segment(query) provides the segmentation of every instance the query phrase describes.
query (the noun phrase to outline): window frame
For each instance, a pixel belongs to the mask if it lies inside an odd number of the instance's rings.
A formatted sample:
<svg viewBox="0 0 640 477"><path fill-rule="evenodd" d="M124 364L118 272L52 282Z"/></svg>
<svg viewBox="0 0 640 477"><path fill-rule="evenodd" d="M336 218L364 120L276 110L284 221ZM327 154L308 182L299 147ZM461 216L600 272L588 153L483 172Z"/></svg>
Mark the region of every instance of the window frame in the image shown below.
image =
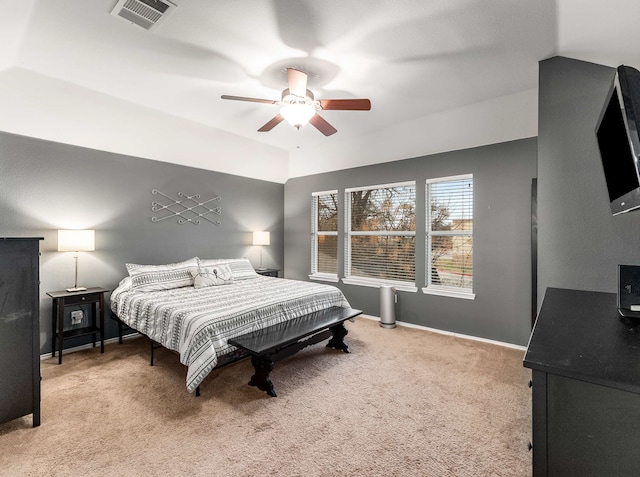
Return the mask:
<svg viewBox="0 0 640 477"><path fill-rule="evenodd" d="M341 282L348 284L378 288L382 285L390 285L399 290L413 292L417 292L415 273L413 281L395 280L374 278L360 277L351 275L351 240L353 236L413 236L416 240L416 231L351 231L351 225L352 213L351 194L352 192L408 186L412 186L417 194L416 181L403 181L401 182L346 188L344 192L344 208L345 212L344 225L344 276ZM417 201L414 197L414 211ZM415 268L415 248L413 260Z"/></svg>
<svg viewBox="0 0 640 477"><path fill-rule="evenodd" d="M337 200L339 201L339 193L336 188L335 190L331 190L315 192L312 193L311 228L311 273L308 275L310 279L333 282L338 282L339 260L336 266L336 273L318 272L318 236L333 236L338 237L338 230L332 231L322 231L318 230L318 218L319 210L318 201L320 196L335 194ZM336 239L336 254L340 247L338 239ZM336 223L339 227L339 202L338 202L338 219Z"/></svg>
<svg viewBox="0 0 640 477"><path fill-rule="evenodd" d="M472 288L467 288L433 284L431 283L432 265L431 267L432 255L431 249L432 237L442 236L459 237L469 237L473 238L473 226L471 230L431 231L431 205L429 191L430 184L459 181L462 180L471 180L475 189L475 181L472 173L452 176L427 179L425 183L425 215L426 219L425 228L425 287L422 288L422 293L427 294L474 300L475 296L474 289L475 281L472 281ZM472 215L472 220L474 220L474 193L472 193L471 201ZM474 269L473 260L472 261L472 270ZM473 248L473 242L471 246Z"/></svg>

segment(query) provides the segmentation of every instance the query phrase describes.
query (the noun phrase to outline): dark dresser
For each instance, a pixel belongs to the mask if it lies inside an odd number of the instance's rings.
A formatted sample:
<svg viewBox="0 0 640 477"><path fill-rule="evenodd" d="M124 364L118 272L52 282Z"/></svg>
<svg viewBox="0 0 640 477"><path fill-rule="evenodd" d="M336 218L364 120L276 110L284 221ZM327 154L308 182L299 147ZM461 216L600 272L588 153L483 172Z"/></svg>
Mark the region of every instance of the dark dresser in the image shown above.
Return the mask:
<svg viewBox="0 0 640 477"><path fill-rule="evenodd" d="M531 336L523 364L532 370L533 477L548 476L579 477L598 476L640 476L640 320L623 319L617 312L617 299L616 294L552 288L548 288Z"/></svg>
<svg viewBox="0 0 640 477"><path fill-rule="evenodd" d="M0 238L0 423L30 414L33 414L33 427L39 426L41 418L40 409L40 356L39 333L39 242L42 238Z"/></svg>

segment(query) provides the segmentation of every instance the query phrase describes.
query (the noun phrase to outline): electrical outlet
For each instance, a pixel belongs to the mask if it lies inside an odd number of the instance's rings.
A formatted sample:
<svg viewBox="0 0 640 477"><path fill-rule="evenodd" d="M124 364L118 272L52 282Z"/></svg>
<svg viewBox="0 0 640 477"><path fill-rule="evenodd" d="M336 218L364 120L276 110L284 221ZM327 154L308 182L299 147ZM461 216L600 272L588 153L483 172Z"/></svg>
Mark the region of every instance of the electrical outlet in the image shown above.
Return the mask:
<svg viewBox="0 0 640 477"><path fill-rule="evenodd" d="M71 324L74 325L81 324L83 320L84 316L84 312L82 310L78 310L76 311L71 311Z"/></svg>

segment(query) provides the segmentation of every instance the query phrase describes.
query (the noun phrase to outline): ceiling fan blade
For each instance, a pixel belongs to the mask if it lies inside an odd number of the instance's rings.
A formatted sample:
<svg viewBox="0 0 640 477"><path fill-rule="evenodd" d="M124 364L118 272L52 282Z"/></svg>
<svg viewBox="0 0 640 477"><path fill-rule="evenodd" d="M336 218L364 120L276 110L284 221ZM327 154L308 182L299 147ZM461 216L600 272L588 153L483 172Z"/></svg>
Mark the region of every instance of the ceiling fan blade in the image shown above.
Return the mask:
<svg viewBox="0 0 640 477"><path fill-rule="evenodd" d="M287 72L289 88L289 92L294 95L304 98L306 96L307 86L307 74L299 70L292 68L288 68Z"/></svg>
<svg viewBox="0 0 640 477"><path fill-rule="evenodd" d="M279 114L278 114L259 129L258 128L258 132L267 132L284 120L284 117Z"/></svg>
<svg viewBox="0 0 640 477"><path fill-rule="evenodd" d="M222 95L221 97L222 99L233 100L252 102L264 103L269 104L276 104L279 102L275 100L262 99L236 96Z"/></svg>
<svg viewBox="0 0 640 477"><path fill-rule="evenodd" d="M310 120L309 123L315 127L322 133L326 136L329 136L337 132L337 130L319 115L315 114Z"/></svg>
<svg viewBox="0 0 640 477"><path fill-rule="evenodd" d="M369 99L326 99L324 100L320 100L320 105L323 110L371 110L371 103Z"/></svg>

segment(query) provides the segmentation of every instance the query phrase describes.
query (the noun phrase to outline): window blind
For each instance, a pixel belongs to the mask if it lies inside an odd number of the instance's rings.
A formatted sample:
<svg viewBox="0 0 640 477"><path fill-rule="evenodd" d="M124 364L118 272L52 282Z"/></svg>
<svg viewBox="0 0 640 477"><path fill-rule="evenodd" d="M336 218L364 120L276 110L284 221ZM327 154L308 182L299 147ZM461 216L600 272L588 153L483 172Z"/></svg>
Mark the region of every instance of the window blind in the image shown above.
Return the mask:
<svg viewBox="0 0 640 477"><path fill-rule="evenodd" d="M312 232L311 255L311 274L325 274L337 276L338 262L337 257L338 253L338 196L337 191L328 191L324 192L317 192L312 194Z"/></svg>
<svg viewBox="0 0 640 477"><path fill-rule="evenodd" d="M409 182L345 190L348 215L345 222L348 238L345 243L345 276L408 282L415 283L415 182Z"/></svg>
<svg viewBox="0 0 640 477"><path fill-rule="evenodd" d="M426 185L427 205L427 286L455 288L471 292L473 288L473 177L469 175L453 178L429 180Z"/></svg>

